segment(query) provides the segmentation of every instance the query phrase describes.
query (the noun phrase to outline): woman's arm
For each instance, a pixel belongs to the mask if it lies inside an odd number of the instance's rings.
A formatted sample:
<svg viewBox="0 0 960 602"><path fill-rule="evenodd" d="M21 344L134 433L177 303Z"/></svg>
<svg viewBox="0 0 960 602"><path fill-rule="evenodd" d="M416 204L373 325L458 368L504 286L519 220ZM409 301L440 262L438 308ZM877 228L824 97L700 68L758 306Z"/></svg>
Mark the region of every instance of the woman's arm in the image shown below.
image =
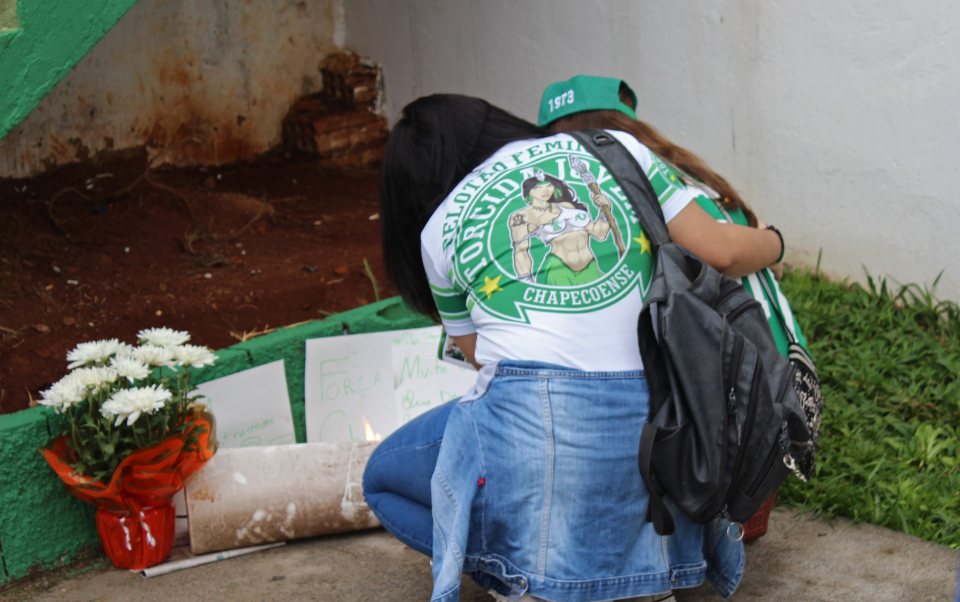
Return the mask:
<svg viewBox="0 0 960 602"><path fill-rule="evenodd" d="M729 276L738 278L757 271L775 263L781 252L781 244L779 236L772 231L716 221L695 202L691 202L668 223L668 231L673 240L700 257L713 267Z"/></svg>

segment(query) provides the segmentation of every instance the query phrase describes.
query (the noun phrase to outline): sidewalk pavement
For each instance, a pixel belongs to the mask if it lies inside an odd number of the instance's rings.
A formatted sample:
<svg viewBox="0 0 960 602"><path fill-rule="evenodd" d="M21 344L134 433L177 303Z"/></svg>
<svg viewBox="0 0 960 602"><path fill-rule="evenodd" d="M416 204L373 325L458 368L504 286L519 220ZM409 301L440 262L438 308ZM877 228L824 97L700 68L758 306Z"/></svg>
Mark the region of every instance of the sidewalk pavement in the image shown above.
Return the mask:
<svg viewBox="0 0 960 602"><path fill-rule="evenodd" d="M431 580L429 561L380 530L291 542L285 546L149 579L134 573L102 566L74 576L51 574L0 592L0 601L125 601L228 600L232 601L309 600L328 602L405 602L430 600ZM821 521L783 509L774 509L766 536L748 545L746 575L733 600L761 600L801 602L840 601L899 602L956 601L958 552L897 532L868 525L855 525L845 520ZM705 602L721 600L708 586L677 592L678 602ZM492 598L465 578L462 602L492 602Z"/></svg>

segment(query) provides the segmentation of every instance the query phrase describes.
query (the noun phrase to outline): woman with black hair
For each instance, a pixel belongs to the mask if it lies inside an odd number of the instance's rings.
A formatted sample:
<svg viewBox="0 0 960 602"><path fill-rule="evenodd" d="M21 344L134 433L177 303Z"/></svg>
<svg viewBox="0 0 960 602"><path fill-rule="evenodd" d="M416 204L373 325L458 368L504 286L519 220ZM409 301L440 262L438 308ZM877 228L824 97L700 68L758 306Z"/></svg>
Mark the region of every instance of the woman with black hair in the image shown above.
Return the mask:
<svg viewBox="0 0 960 602"><path fill-rule="evenodd" d="M389 531L410 546L433 557L434 602L459 599L461 572L466 572L497 597L567 601L617 600L697 586L707 578L724 597L735 591L743 571L743 544L726 536L728 523L721 518L702 526L680 519L672 536L660 537L646 520L648 493L635 465L639 436L647 417L649 396L634 327L654 267L651 244L622 192L597 159L566 134L552 135L477 98L436 94L410 103L390 134L381 185L381 210L386 269L410 307L440 320L445 330L479 371L477 384L463 397L420 416L393 433L372 453L363 479L367 503ZM771 231L716 222L705 213L652 152L626 133L611 132L632 154L656 191L672 238L729 275L739 276L772 264L781 253L781 239ZM561 236L593 228L581 255L557 256L551 247ZM529 241L530 262L517 261L517 246ZM556 238L534 235L541 230L556 230ZM531 224L534 210L546 215ZM601 192L590 195L593 180ZM576 201L588 197L592 206Z"/></svg>

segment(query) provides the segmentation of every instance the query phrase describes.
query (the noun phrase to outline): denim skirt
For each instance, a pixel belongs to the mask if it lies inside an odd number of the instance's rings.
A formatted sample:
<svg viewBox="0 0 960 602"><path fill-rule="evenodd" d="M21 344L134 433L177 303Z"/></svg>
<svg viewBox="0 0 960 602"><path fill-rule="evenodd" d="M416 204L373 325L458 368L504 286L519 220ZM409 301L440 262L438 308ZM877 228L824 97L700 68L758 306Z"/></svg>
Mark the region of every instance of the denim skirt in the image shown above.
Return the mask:
<svg viewBox="0 0 960 602"><path fill-rule="evenodd" d="M478 383L450 412L432 481L434 602L458 600L462 572L508 596L530 595L558 602L614 600L697 586L707 577L722 596L730 596L740 582L744 561L742 543L726 536L728 522L719 519L708 525L695 525L678 516L675 534L660 537L646 520L648 493L636 465L640 432L648 413L648 388L642 372L586 372L534 362L502 361L482 369Z"/></svg>

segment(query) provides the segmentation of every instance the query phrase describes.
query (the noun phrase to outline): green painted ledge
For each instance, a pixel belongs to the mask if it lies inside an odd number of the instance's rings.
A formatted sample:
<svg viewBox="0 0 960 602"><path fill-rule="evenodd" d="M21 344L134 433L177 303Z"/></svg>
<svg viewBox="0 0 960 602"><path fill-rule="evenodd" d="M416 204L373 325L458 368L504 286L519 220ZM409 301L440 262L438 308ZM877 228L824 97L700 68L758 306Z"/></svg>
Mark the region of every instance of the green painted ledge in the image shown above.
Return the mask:
<svg viewBox="0 0 960 602"><path fill-rule="evenodd" d="M10 23L16 23L18 28L0 31L0 139L4 136L36 107L39 102L89 51L118 21L135 4L137 0L18 0ZM5 11L10 12L11 0L0 0Z"/></svg>
<svg viewBox="0 0 960 602"><path fill-rule="evenodd" d="M4 586L32 575L101 553L93 519L94 508L71 496L37 451L60 432L62 418L43 406L14 413L0 416L0 562L0 595ZM219 351L216 365L195 373L197 382L203 382L280 359L285 360L286 376L298 442L305 441L304 397L305 343L308 339L342 334L345 328L352 334L414 328L432 325L429 320L414 313L395 297L320 320L282 329Z"/></svg>

